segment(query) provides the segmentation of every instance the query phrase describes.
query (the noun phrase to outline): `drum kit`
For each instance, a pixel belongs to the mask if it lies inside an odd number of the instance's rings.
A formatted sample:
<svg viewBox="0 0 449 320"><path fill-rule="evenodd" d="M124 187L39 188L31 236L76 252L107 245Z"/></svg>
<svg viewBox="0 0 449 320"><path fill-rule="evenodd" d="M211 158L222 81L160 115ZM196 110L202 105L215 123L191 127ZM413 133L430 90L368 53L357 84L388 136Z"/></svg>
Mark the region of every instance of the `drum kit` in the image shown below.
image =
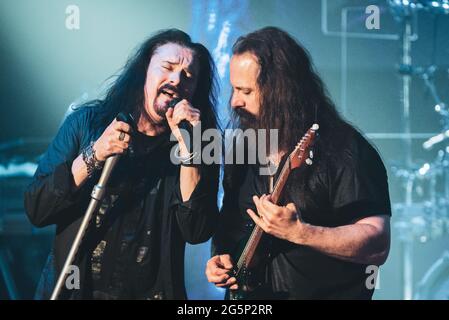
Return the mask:
<svg viewBox="0 0 449 320"><path fill-rule="evenodd" d="M396 21L400 23L402 31L402 61L398 68L402 83L402 91L401 95L405 152L405 166L392 166L393 177L399 180L403 196L402 202L393 204L393 227L402 247L403 298L408 300L433 298L427 293L436 291L429 288L430 279L440 279L443 273L449 275L449 252L443 253L443 257L434 264L418 286L418 291L414 293L413 266L414 262L413 247L416 242L421 243L441 238L449 233L449 110L446 104L439 97L434 80L434 76L437 66L423 67L412 65L411 49L413 40L412 27L413 23L417 18L419 12L425 12L435 19L441 15L449 15L449 0L388 0L388 6ZM422 145L423 150L430 151L437 151L433 162L417 163L412 160L412 137L410 127L410 85L413 77L419 77L423 82L433 101L434 111L438 113L441 120L441 132L427 139ZM439 296L435 298L449 299L449 287L444 287L441 281L433 281L438 287ZM449 286L449 280L443 281Z"/></svg>

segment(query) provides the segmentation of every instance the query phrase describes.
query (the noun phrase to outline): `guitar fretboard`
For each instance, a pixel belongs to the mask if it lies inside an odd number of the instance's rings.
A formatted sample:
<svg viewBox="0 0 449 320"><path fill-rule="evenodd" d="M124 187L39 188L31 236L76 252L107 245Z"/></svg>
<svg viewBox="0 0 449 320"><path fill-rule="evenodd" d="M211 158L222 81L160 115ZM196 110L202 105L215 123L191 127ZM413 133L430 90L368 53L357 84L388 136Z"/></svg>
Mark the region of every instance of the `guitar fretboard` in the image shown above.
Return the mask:
<svg viewBox="0 0 449 320"><path fill-rule="evenodd" d="M256 225L253 230L247 243L237 263L237 275L244 268L250 265L261 239L264 232L262 228ZM288 158L282 169L271 194L271 200L274 204L278 203L280 196L286 183L291 170L290 162L290 158Z"/></svg>

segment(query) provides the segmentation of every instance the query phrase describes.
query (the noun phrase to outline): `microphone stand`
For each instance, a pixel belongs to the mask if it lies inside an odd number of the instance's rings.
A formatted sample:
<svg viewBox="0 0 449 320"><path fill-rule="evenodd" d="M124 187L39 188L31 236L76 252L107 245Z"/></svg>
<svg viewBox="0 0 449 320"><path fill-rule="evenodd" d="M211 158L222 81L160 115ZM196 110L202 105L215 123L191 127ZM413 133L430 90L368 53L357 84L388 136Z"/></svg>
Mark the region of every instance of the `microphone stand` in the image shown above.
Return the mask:
<svg viewBox="0 0 449 320"><path fill-rule="evenodd" d="M99 181L94 187L91 194L91 199L83 219L65 262L54 289L51 296L50 300L57 300L58 297L61 291L70 267L71 267L82 240L92 217L101 203L105 194L106 187L113 169L120 158L120 155L113 155L106 159ZM127 114L122 112L118 114L116 120L128 123L136 131L136 127L134 119L131 114Z"/></svg>
<svg viewBox="0 0 449 320"><path fill-rule="evenodd" d="M107 158L101 176L98 182L94 187L91 194L91 199L79 229L67 257L52 294L50 300L57 300L58 297L61 291L68 272L72 264L93 214L95 213L105 194L106 186L114 167L120 158L118 154Z"/></svg>

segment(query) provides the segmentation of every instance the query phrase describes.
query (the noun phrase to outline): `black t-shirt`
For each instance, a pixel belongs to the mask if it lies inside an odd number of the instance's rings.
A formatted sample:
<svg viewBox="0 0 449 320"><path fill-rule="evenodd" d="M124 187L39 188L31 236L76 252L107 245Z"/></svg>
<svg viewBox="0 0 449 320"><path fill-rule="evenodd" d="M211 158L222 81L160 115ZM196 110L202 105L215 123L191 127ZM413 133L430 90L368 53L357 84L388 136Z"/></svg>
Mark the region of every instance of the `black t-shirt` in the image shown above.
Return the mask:
<svg viewBox="0 0 449 320"><path fill-rule="evenodd" d="M308 175L308 165L292 171L280 202L283 206L292 201L299 210L305 222L316 226L333 227L350 224L361 218L376 215L391 215L386 170L376 150L357 132L353 132L345 143L345 147L340 153L322 160L317 159L319 164L314 168L313 173ZM368 290L365 284L367 278L371 273L366 273L366 265L348 262L331 257L310 248L272 237L271 250L271 259L267 266L267 283L274 294L273 298L302 299L370 299L374 290ZM239 172L240 186L239 190L234 188L225 195L222 213L223 227L213 240L218 252L235 253L236 243L251 231L253 224L246 212L247 207L256 210L251 196L268 193L268 177L259 175L259 167L252 164ZM285 157L278 168L281 168L287 157Z"/></svg>

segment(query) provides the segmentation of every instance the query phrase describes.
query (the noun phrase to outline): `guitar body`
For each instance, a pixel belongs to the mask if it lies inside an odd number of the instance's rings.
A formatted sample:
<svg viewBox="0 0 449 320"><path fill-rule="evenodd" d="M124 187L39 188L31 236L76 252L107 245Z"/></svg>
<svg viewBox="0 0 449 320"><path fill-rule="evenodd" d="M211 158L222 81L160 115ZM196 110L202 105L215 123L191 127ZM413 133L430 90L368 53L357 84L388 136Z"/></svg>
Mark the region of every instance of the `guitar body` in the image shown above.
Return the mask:
<svg viewBox="0 0 449 320"><path fill-rule="evenodd" d="M233 269L233 276L236 277L239 288L236 290L228 290L226 297L230 300L247 300L262 299L268 295L268 289L266 283L266 266L268 263L270 256L269 254L270 238L267 234L263 234L258 246L255 251L254 257L248 266L244 265L239 269ZM237 248L236 252L233 256L233 261L237 261L242 254L249 238L249 236L241 240Z"/></svg>

